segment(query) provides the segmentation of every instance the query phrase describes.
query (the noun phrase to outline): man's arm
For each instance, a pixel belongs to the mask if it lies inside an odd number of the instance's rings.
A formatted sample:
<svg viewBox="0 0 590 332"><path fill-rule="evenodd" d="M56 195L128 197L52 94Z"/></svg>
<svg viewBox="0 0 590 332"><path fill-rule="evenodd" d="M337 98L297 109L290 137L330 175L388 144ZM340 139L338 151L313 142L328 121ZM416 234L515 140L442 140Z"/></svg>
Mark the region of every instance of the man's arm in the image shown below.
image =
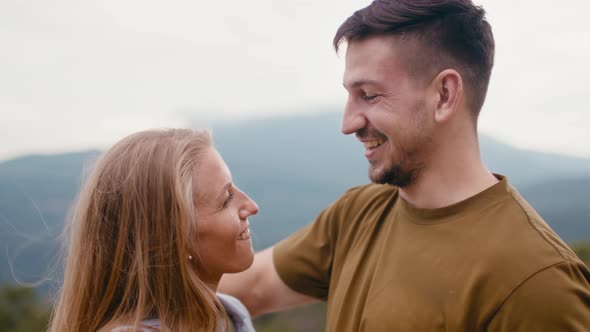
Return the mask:
<svg viewBox="0 0 590 332"><path fill-rule="evenodd" d="M243 302L253 317L272 312L279 311L294 307L319 301L320 300L297 292L288 287L280 278L275 268L273 260L273 246L256 254L254 260L253 265L247 270L243 272L235 274L225 274L222 278L219 284L218 291L224 293L234 296Z"/></svg>

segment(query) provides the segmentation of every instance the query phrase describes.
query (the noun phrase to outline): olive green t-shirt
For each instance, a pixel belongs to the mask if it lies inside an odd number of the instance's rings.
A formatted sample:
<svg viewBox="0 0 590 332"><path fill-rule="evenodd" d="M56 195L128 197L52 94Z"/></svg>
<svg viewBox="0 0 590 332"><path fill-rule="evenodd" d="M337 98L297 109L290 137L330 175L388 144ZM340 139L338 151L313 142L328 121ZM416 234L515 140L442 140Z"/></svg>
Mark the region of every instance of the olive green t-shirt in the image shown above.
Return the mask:
<svg viewBox="0 0 590 332"><path fill-rule="evenodd" d="M590 331L590 271L502 176L499 183L464 201L439 209L418 209L399 197L397 188L385 185L367 185L351 189L319 215L316 221L279 243L274 250L273 260L279 276L292 289L327 301L327 331L511 331Z"/></svg>

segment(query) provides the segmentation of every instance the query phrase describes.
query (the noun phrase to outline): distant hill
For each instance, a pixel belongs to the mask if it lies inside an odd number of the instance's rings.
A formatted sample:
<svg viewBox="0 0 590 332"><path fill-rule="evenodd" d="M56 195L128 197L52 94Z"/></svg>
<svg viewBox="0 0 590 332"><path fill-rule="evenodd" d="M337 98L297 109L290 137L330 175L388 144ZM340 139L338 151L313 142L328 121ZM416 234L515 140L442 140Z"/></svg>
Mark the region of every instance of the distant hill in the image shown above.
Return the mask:
<svg viewBox="0 0 590 332"><path fill-rule="evenodd" d="M509 176L511 182L518 187L521 188L543 182L555 181L560 179L569 180L576 178L590 178L590 159L586 158L580 158L549 153L538 152L515 148L486 136L480 138L483 159L491 170Z"/></svg>
<svg viewBox="0 0 590 332"><path fill-rule="evenodd" d="M363 155L363 147L354 136L345 136L340 133L340 113L326 113L320 115L261 120L254 122L214 126L214 135L220 150L225 153L224 157L239 166L255 166L261 169L272 168L273 172L279 170L306 177L315 181L350 184L367 182L367 163ZM508 176L511 182L520 188L545 180L567 178L590 177L590 159L518 149L487 136L481 136L480 141L483 158L491 170Z"/></svg>
<svg viewBox="0 0 590 332"><path fill-rule="evenodd" d="M233 172L235 181L251 194L261 206L261 211L254 221L254 228L259 236L258 246L264 247L287 235L312 220L317 213L349 187L367 182L367 165L361 144L352 136L346 137L339 132L340 114L329 113L314 116L292 117L213 127L218 148ZM547 220L566 241L590 239L589 219L590 207L590 186L584 184L590 179L590 159L573 157L518 149L483 135L480 139L483 159L492 171L508 176L510 181ZM547 204L547 196L553 197L553 203ZM566 211L562 206L570 206Z"/></svg>
<svg viewBox="0 0 590 332"><path fill-rule="evenodd" d="M586 177L548 180L536 183L523 188L520 192L535 208L540 215L554 228L559 235L567 241L578 241L590 239L590 176Z"/></svg>
<svg viewBox="0 0 590 332"><path fill-rule="evenodd" d="M235 182L260 204L260 213L251 219L255 246L259 249L270 245L310 222L321 209L334 200L349 187L367 182L367 163L363 156L363 148L354 137L344 137L339 131L340 115L333 113L314 116L279 118L213 126L216 145L232 171ZM12 279L7 261L12 261L17 277L29 281L39 279L54 262L63 220L80 186L82 169L89 169L99 152L91 151L70 154L24 157L0 163L0 243L4 254L0 255L0 282ZM576 158L517 149L487 137L481 137L483 157L493 171L504 174L537 209L566 241L590 239L590 203L590 159Z"/></svg>
<svg viewBox="0 0 590 332"><path fill-rule="evenodd" d="M13 279L9 266L9 261L16 271L16 277L25 281L36 281L45 276L47 269L55 262L61 228L67 212L80 186L83 169L91 167L92 160L99 154L98 150L85 152L56 155L32 155L0 163L0 242L1 246L0 263L0 282Z"/></svg>

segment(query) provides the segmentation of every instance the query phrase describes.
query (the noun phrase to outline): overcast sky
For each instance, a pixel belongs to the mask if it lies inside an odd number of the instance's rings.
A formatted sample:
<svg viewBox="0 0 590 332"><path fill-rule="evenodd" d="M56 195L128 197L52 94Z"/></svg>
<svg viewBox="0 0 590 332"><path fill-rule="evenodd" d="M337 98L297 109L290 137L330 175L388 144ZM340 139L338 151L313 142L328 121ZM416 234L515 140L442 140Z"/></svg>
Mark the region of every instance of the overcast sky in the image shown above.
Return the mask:
<svg viewBox="0 0 590 332"><path fill-rule="evenodd" d="M211 120L234 119L308 113L329 109L340 110L346 98L342 85L343 57L335 54L331 46L332 37L339 24L356 10L371 2L358 0L262 0L246 1L158 0L107 0L93 1L71 0L0 0L0 160L28 153L49 153L105 147L129 133L146 128L187 126L195 122L205 125ZM589 1L573 0L563 5L547 0L489 0L475 2L486 7L496 38L496 61L487 101L480 119L480 131L520 147L590 157L590 27L588 23Z"/></svg>

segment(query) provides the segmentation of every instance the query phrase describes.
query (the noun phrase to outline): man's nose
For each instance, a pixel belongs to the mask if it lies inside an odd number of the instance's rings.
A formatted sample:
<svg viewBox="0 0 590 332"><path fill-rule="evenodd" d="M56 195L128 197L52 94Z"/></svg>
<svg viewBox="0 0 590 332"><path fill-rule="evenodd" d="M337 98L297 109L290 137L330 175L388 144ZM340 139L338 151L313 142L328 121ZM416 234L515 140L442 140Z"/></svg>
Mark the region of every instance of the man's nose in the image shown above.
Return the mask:
<svg viewBox="0 0 590 332"><path fill-rule="evenodd" d="M364 115L354 101L349 97L345 106L342 118L341 125L341 132L346 135L352 134L365 127L367 121Z"/></svg>

